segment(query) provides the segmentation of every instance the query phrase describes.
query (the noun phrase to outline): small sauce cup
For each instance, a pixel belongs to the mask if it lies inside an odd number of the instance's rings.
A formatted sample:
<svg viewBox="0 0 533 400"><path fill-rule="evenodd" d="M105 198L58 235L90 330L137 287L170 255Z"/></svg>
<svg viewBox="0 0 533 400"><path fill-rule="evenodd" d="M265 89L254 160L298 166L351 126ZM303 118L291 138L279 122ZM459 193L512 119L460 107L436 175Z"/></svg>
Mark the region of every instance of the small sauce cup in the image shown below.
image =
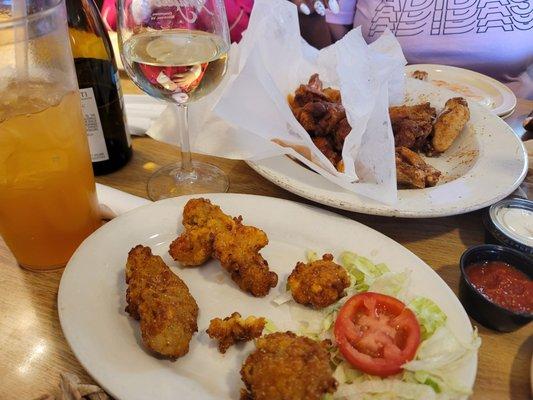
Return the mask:
<svg viewBox="0 0 533 400"><path fill-rule="evenodd" d="M533 313L525 313L515 312L502 307L491 301L476 288L469 280L466 272L469 266L473 264L488 261L497 261L504 262L524 273L531 279L533 279L533 260L528 256L514 249L497 245L484 244L472 247L465 251L460 260L461 277L459 288L459 298L461 302L470 316L483 325L491 329L502 332L511 332L528 323L533 319Z"/></svg>
<svg viewBox="0 0 533 400"><path fill-rule="evenodd" d="M533 201L521 198L509 198L498 202L489 207L483 214L483 221L486 232L485 242L510 247L528 255L533 256Z"/></svg>

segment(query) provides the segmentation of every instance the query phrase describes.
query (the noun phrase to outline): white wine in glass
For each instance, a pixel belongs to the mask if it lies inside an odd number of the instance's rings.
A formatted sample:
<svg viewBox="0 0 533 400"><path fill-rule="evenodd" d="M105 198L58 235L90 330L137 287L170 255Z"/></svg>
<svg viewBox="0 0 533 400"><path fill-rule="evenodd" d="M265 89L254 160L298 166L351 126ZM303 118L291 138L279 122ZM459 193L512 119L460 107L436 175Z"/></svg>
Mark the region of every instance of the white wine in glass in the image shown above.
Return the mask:
<svg viewBox="0 0 533 400"><path fill-rule="evenodd" d="M227 191L229 184L228 178L220 169L213 165L191 160L187 115L188 104L209 94L219 85L226 73L230 43L226 16L222 0L119 0L119 42L121 46L121 54L126 70L136 85L149 95L166 101L174 105L178 117L181 142L181 162L165 166L154 173L149 180L147 187L149 196L154 200L194 193L223 192Z"/></svg>

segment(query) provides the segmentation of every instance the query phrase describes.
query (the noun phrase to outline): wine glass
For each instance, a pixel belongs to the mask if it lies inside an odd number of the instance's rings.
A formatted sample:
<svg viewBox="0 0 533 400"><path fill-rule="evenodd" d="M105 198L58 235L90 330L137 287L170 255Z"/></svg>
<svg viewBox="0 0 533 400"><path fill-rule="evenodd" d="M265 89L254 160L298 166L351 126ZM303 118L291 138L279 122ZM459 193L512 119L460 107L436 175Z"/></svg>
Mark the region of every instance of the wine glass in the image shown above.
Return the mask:
<svg viewBox="0 0 533 400"><path fill-rule="evenodd" d="M229 184L228 178L223 171L213 165L191 159L188 126L188 104L212 93L226 74L230 44L229 31L223 0L118 0L118 35L121 55L126 71L135 84L150 96L167 101L174 109L178 120L181 139L181 162L163 166L150 177L147 186L149 198L156 200L186 194L227 191Z"/></svg>

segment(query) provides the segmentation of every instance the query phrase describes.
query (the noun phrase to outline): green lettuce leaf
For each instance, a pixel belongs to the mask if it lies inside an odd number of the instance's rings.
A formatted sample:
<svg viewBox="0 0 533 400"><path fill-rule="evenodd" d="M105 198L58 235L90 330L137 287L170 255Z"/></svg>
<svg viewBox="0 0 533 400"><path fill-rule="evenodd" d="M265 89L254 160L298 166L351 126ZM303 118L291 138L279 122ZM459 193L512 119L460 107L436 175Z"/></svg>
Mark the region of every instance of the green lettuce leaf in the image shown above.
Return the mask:
<svg viewBox="0 0 533 400"><path fill-rule="evenodd" d="M440 308L436 303L429 299L424 297L415 297L407 306L415 313L421 328L421 336L423 340L428 339L439 328L445 325L447 317L445 313Z"/></svg>

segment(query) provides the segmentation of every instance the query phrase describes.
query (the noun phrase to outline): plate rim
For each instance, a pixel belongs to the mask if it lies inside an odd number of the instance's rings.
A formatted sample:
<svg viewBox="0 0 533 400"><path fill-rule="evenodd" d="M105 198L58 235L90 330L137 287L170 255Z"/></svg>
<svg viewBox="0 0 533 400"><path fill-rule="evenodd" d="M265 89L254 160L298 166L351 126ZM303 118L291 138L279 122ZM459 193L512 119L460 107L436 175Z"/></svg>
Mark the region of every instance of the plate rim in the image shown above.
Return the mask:
<svg viewBox="0 0 533 400"><path fill-rule="evenodd" d="M186 195L162 200L141 206L120 215L104 225L83 241L72 256L62 274L57 295L57 309L62 332L72 352L85 371L109 394L115 398L125 400L117 391L112 389L107 383L106 375L95 373L92 368L87 366L87 361L77 345L72 346L76 339L76 328L67 324L63 304L69 299L65 299L65 287L71 275L75 274L75 265L83 249L95 236L101 229L111 229L115 225L120 224L131 215L152 207L157 207L162 203L176 203L176 206L182 207L188 199L200 196L196 195ZM464 307L452 289L434 269L417 255L406 247L383 233L360 222L343 216L332 211L323 209L315 206L286 199L268 196L236 193L211 193L199 195L216 200L224 197L243 198L260 198L282 203L289 203L295 206L304 208L312 212L316 212L330 218L335 218L363 229L385 240L390 241L400 248L408 256L417 259L420 267L428 270L458 306L457 312L468 321L468 330L473 332L475 329ZM473 374L471 385L473 391L478 374L479 356L478 351L472 361Z"/></svg>
<svg viewBox="0 0 533 400"><path fill-rule="evenodd" d="M515 191L526 177L528 169L526 156L526 163L520 176L510 189L488 200L464 208L460 210L431 211L419 212L403 211L396 207L398 203L392 206L381 203L382 208L374 208L365 206L363 202L354 207L347 202L330 198L323 198L316 196L309 192L296 186L283 182L287 177L276 174L270 168L261 166L260 163L249 160L244 160L251 168L264 178L277 186L301 197L316 203L332 207L337 209L369 215L400 218L408 218L412 219L425 218L441 218L469 213L489 206L505 198ZM353 193L354 195L364 199L364 196ZM275 158L282 158L287 156L280 155ZM293 162L298 168L302 167Z"/></svg>
<svg viewBox="0 0 533 400"><path fill-rule="evenodd" d="M504 84L496 79L482 73L461 67L437 64L410 64L405 66L406 71L409 70L416 68L414 67L420 68L439 69L457 71L464 74L471 74L485 81L495 88L502 96L503 100L503 103L497 107L493 108L488 108L490 111L498 116L504 116L515 109L517 104L517 98L513 91Z"/></svg>

